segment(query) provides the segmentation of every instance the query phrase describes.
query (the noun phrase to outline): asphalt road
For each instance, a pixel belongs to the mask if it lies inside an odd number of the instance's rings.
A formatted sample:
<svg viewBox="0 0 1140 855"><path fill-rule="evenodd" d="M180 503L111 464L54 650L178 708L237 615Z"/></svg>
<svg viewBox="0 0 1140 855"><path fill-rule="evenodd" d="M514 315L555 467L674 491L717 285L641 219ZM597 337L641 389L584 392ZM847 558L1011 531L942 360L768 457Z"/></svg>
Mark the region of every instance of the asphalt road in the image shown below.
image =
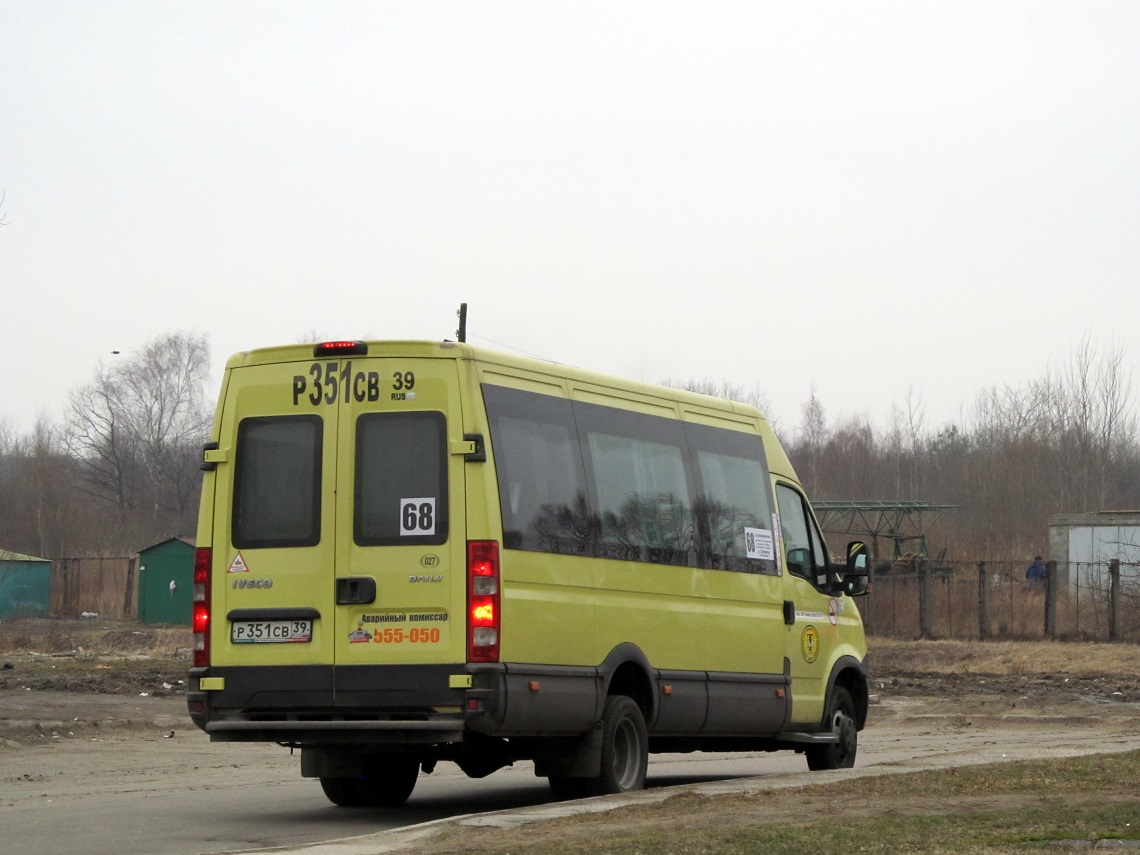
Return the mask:
<svg viewBox="0 0 1140 855"><path fill-rule="evenodd" d="M179 715L179 702L171 699L169 706L141 700L131 726L41 724L39 729L0 730L0 849L7 855L194 855L274 846L288 847L376 833L448 817L506 811L521 818L552 801L546 781L535 777L529 764L519 764L478 781L466 778L453 764L441 764L431 776L422 776L409 802L399 810L352 810L332 807L316 782L299 777L299 758L276 746L212 744ZM878 707L862 736L857 770L920 768L1095 751L1107 747L1140 747L1140 735L1135 722L1051 714L980 718L929 711L919 700L907 699L892 707ZM703 790L737 786L736 779L765 777L767 786L802 777L807 765L801 756L783 753L744 755L669 755L651 757L648 787L695 786Z"/></svg>
<svg viewBox="0 0 1140 855"><path fill-rule="evenodd" d="M398 810L357 810L336 808L326 800L317 782L300 778L298 759L279 747L212 744L200 733L176 730L174 737L164 738L161 732L64 737L25 748L0 750L0 815L5 855L190 855L272 846L289 846L372 833L448 817L548 804L552 799L545 779L535 778L530 764L519 764L477 781L467 778L452 764L440 764L431 775L422 775L409 802ZM693 755L653 757L649 786L666 786L804 769L803 758L792 755Z"/></svg>

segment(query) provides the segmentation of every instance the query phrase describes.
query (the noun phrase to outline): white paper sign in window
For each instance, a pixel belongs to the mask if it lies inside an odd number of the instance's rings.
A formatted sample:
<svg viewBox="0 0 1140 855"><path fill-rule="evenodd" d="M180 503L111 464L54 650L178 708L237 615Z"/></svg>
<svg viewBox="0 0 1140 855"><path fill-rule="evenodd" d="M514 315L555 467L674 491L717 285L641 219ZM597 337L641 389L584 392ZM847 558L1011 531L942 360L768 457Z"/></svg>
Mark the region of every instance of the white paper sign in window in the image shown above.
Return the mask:
<svg viewBox="0 0 1140 855"><path fill-rule="evenodd" d="M746 527L745 532L746 553L748 559L765 560L773 560L775 556L773 541L773 535L771 530Z"/></svg>
<svg viewBox="0 0 1140 855"><path fill-rule="evenodd" d="M434 535L436 526L436 500L433 496L422 498L405 498L400 500L400 536L415 536Z"/></svg>

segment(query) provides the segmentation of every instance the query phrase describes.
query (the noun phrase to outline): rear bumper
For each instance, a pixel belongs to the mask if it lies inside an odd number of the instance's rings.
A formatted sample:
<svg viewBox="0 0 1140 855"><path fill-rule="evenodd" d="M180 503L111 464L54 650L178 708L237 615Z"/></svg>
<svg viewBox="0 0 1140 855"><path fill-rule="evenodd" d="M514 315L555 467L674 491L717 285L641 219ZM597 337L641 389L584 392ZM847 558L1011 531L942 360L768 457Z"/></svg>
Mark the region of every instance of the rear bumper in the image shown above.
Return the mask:
<svg viewBox="0 0 1140 855"><path fill-rule="evenodd" d="M455 663L442 665L328 666L259 666L192 668L187 703L192 721L215 741L276 742L297 745L435 745L463 742L473 734L497 737L579 735L592 729L599 719L601 682L597 668Z"/></svg>
<svg viewBox="0 0 1140 855"><path fill-rule="evenodd" d="M427 744L459 741L463 738L465 687L452 685L452 676L464 674L464 664L368 667L294 666L221 667L191 669L187 700L190 718L215 741L276 742L295 744Z"/></svg>

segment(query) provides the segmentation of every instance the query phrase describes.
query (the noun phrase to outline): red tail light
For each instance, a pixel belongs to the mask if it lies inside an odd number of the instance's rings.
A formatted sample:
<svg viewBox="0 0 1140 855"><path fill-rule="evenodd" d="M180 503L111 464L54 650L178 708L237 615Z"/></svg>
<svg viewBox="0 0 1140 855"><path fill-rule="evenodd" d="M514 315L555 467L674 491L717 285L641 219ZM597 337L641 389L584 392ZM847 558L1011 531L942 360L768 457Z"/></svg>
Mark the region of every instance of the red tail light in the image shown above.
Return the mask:
<svg viewBox="0 0 1140 855"><path fill-rule="evenodd" d="M209 644L210 601L210 582L212 559L212 549L205 547L196 548L195 555L193 586L193 608L192 619L193 641L193 663L196 668L210 665Z"/></svg>
<svg viewBox="0 0 1140 855"><path fill-rule="evenodd" d="M496 541L468 541L467 548L468 589L468 660L474 662L498 662L500 649L500 603L499 548Z"/></svg>

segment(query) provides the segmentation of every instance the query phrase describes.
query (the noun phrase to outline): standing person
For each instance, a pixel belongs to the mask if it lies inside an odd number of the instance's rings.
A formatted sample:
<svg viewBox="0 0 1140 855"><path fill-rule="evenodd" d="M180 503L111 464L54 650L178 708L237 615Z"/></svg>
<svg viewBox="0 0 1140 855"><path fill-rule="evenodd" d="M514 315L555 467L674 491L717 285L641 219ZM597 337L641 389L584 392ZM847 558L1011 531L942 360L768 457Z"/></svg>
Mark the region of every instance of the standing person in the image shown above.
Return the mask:
<svg viewBox="0 0 1140 855"><path fill-rule="evenodd" d="M1026 578L1030 585L1044 586L1046 579L1046 567L1040 555L1037 555L1028 567L1026 571Z"/></svg>

